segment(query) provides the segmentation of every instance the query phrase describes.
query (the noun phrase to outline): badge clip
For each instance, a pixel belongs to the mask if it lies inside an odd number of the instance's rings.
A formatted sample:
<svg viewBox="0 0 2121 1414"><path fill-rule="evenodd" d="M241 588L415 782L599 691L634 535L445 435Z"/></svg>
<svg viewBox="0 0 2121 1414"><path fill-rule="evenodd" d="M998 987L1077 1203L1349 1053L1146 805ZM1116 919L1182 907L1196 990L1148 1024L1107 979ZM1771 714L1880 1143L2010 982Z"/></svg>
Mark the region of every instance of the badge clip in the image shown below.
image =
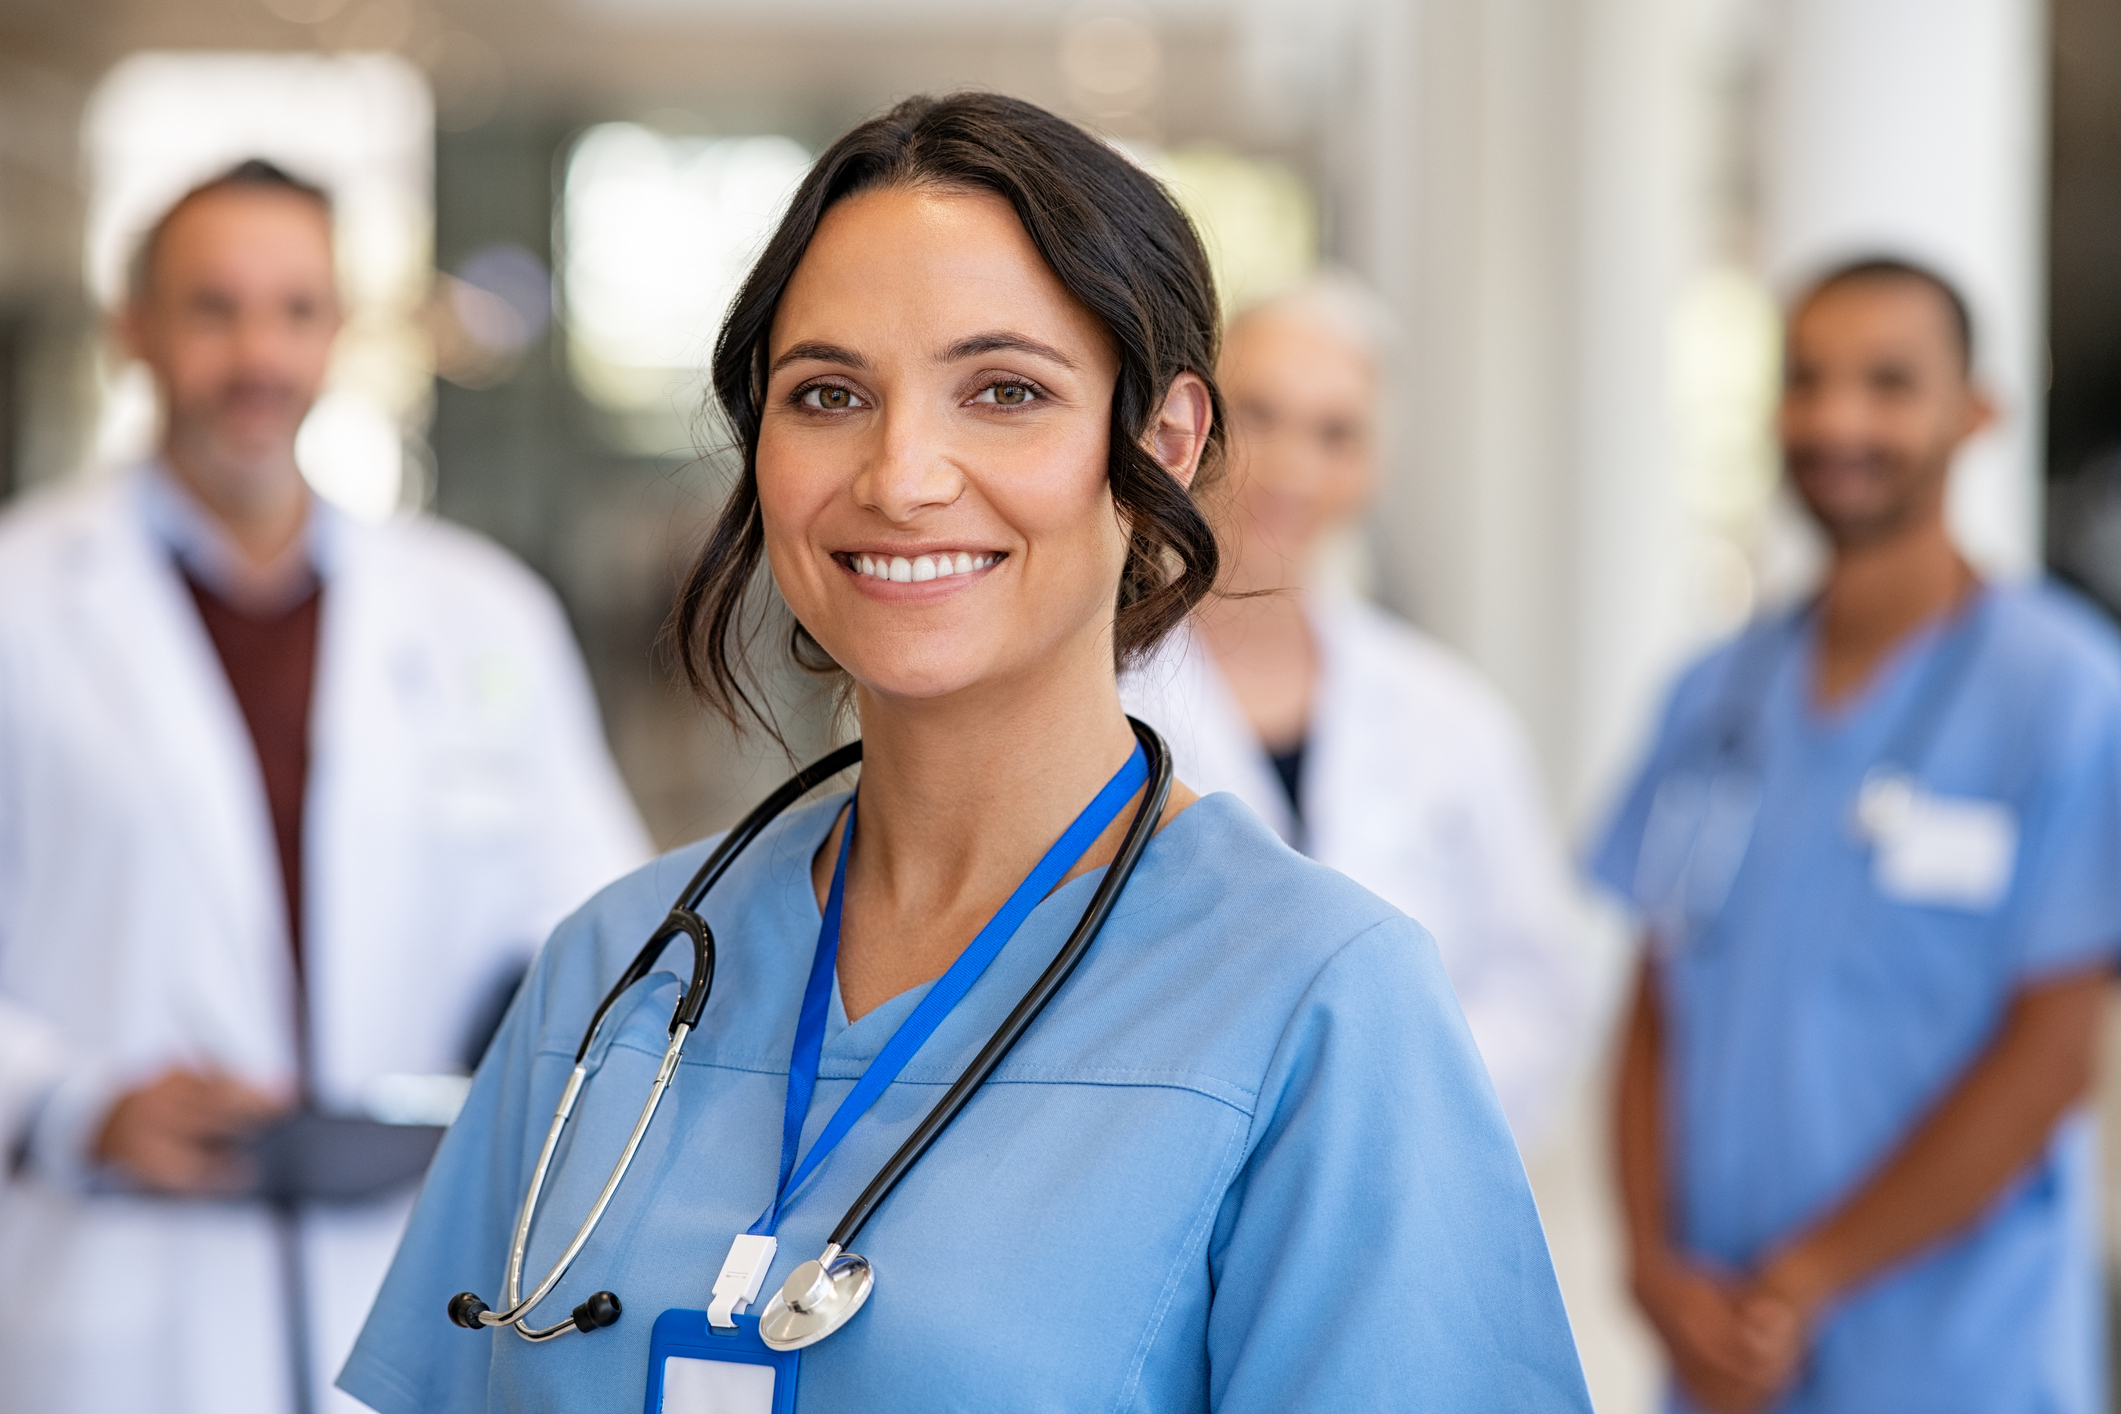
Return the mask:
<svg viewBox="0 0 2121 1414"><path fill-rule="evenodd" d="M735 1328L734 1316L744 1311L758 1296L778 1248L775 1236L747 1234L736 1236L714 1285L708 1316L709 1324L725 1330Z"/></svg>

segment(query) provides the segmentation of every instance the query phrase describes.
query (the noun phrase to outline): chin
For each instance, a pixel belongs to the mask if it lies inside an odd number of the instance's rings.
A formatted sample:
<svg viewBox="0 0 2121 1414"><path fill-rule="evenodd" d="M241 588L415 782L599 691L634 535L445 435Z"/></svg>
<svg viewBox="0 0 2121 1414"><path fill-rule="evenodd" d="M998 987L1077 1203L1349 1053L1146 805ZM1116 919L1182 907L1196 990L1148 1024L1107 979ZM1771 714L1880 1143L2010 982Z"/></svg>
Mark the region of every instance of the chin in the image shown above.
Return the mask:
<svg viewBox="0 0 2121 1414"><path fill-rule="evenodd" d="M912 641L894 642L880 635L857 640L858 648L831 656L863 692L884 698L909 701L933 700L947 697L997 676L997 665L990 654L968 651L961 635L927 635L911 635Z"/></svg>

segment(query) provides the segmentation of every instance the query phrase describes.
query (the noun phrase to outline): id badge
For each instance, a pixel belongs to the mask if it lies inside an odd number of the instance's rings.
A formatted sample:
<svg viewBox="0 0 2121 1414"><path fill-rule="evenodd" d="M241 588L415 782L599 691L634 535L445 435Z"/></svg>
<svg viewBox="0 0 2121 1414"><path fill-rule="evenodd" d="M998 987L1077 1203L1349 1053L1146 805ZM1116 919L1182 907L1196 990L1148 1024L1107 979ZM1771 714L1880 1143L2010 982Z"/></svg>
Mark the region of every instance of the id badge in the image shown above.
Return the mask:
<svg viewBox="0 0 2121 1414"><path fill-rule="evenodd" d="M1854 811L1859 829L1874 844L1873 879L1881 894L1900 902L1988 913L2003 902L2014 877L2019 829L2014 812L2001 801L1932 794L1901 773L1876 772L1865 780Z"/></svg>
<svg viewBox="0 0 2121 1414"><path fill-rule="evenodd" d="M759 1335L757 1316L735 1315L736 1329L725 1333L710 1326L704 1311L675 1309L664 1311L653 1324L644 1414L794 1414L799 1351L778 1352L766 1346Z"/></svg>

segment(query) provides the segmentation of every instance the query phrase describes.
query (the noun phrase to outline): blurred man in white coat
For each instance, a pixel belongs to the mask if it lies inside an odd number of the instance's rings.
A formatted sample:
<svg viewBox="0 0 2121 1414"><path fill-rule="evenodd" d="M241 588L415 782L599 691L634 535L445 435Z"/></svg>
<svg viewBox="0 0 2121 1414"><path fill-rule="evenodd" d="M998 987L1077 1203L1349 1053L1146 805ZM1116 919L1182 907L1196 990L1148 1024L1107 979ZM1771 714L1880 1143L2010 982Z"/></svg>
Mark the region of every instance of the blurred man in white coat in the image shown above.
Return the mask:
<svg viewBox="0 0 2121 1414"><path fill-rule="evenodd" d="M294 435L322 385L339 319L328 198L267 164L251 162L187 195L147 237L121 332L156 381L164 417L159 456L117 478L35 499L0 519L0 1093L9 1161L0 1201L0 1406L15 1414L265 1414L353 1405L327 1388L389 1259L410 1198L410 1174L332 1202L258 1199L258 1132L297 1113L406 1119L432 1104L436 1077L466 1071L511 977L563 914L644 855L648 846L607 754L585 675L556 601L527 571L491 544L423 517L356 525L312 497L295 467ZM371 1160L370 1131L354 1128L351 1149L318 1148L308 1161L338 1182Z"/></svg>
<svg viewBox="0 0 2121 1414"><path fill-rule="evenodd" d="M1369 294L1344 276L1314 279L1243 314L1228 330L1220 373L1231 422L1230 476L1217 530L1225 558L1222 594L1122 685L1131 710L1169 736L1181 776L1201 790L1235 793L1290 843L1401 908L1433 933L1521 1148L1530 1153L1545 1136L1577 1062L1589 1020L1565 855L1547 814L1523 732L1501 695L1443 646L1353 595L1312 583L1321 548L1364 509L1375 482L1379 364L1389 325Z"/></svg>

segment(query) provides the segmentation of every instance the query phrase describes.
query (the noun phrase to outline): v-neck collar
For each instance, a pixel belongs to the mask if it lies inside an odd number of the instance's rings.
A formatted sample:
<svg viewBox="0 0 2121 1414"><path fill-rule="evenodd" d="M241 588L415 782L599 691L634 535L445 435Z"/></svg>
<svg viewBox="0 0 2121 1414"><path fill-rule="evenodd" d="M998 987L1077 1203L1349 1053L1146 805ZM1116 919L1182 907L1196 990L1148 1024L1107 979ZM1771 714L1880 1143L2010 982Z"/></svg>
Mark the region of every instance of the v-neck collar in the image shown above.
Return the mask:
<svg viewBox="0 0 2121 1414"><path fill-rule="evenodd" d="M1978 583L1972 592L1950 608L1932 615L1895 643L1856 691L1833 706L1820 708L1816 691L1821 645L1821 619L1816 609L1804 611L1799 622L1792 670L1786 675L1798 728L1806 738L1829 749L1848 749L1862 745L1869 737L1892 731L1893 725L1919 705L1910 699L1920 688L1938 654L1954 634L1967 630L1994 590L1987 583Z"/></svg>

